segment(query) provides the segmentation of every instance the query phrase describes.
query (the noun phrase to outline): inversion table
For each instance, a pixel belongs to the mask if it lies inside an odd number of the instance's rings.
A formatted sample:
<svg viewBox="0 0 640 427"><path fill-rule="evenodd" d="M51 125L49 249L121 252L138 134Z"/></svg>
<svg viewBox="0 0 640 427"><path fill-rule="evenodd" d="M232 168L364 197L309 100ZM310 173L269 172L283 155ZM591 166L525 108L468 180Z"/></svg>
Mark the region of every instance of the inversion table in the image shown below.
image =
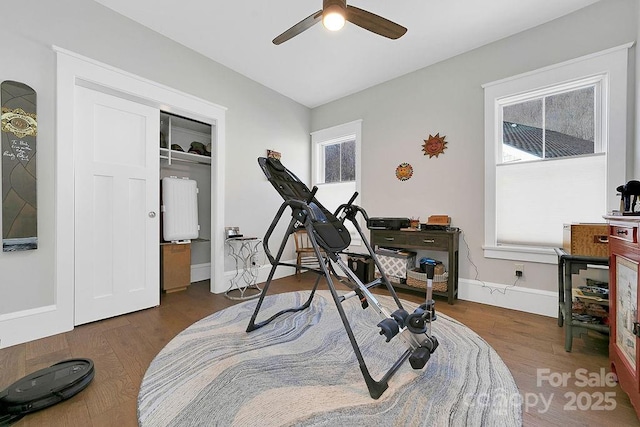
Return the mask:
<svg viewBox="0 0 640 427"><path fill-rule="evenodd" d="M363 208L352 204L359 193L355 193L347 203L340 205L334 214L330 213L315 197L317 186L312 191L277 159L260 157L258 162L267 178L284 200L266 233L263 242L265 253L272 266L246 331L250 332L267 324L283 314L304 310L310 306L321 278L324 277L337 308L371 397L378 399L388 387L388 381L408 358L413 369L422 369L438 345L438 341L431 333L431 323L436 319L434 302L432 298L432 282L435 264L427 266L426 301L410 314L403 307L356 218L359 212L368 223L368 217ZM381 320L377 325L388 343L394 337L403 341L407 348L401 356L379 380L374 380L369 371L341 303L352 297L358 297L363 309L371 308L379 313ZM260 322L255 322L276 270L280 266L296 267L317 273L317 278L308 299L303 305L283 310ZM340 257L341 252L349 246L351 241L350 233L345 226L344 220L349 220L355 227L380 273L380 277L365 285ZM281 262L281 258L290 235L300 229L306 229L320 267L314 268ZM291 218L275 258L269 248L269 240L277 225L287 209L291 210ZM381 305L369 288L383 284L395 302L397 309L391 313ZM342 283L352 290L340 296L336 290L331 273ZM336 274L333 263L347 276L345 281Z"/></svg>

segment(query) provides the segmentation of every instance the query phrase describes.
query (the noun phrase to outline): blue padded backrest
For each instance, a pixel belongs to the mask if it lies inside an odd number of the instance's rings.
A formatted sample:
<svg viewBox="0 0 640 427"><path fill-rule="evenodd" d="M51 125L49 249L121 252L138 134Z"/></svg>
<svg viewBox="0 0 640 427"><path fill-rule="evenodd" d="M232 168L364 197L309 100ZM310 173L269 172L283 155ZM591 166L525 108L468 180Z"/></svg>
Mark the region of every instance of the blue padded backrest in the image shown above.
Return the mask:
<svg viewBox="0 0 640 427"><path fill-rule="evenodd" d="M351 241L349 232L344 225L334 214L328 211L315 197L308 203L316 218L312 223L312 228L317 241L324 249L330 252L337 252L343 250L348 247ZM306 202L312 193L307 186L294 174L282 165L279 159L259 157L258 162L268 180L285 201L297 200Z"/></svg>

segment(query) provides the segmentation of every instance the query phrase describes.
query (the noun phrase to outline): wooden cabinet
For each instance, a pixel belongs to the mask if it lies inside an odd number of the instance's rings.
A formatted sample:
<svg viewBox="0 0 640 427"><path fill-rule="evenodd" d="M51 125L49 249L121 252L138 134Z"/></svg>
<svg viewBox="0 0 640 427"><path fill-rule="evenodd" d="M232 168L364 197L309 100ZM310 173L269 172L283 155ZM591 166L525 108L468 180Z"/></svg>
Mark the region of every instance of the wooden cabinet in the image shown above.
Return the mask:
<svg viewBox="0 0 640 427"><path fill-rule="evenodd" d="M460 231L455 228L445 230L409 231L397 230L371 230L371 242L374 247L388 247L406 249L447 252L448 256L448 280L446 292L439 292L433 291L435 295L446 296L449 304L453 304L458 295L458 275L459 253L459 239ZM414 289L405 285L393 283L393 285L401 288Z"/></svg>
<svg viewBox="0 0 640 427"><path fill-rule="evenodd" d="M640 320L638 316L638 287L639 283L638 268L640 261L640 246L638 242L638 226L640 222L640 217L607 217L609 222L610 292L610 321L611 333L609 343L609 356L612 369L617 375L620 386L628 395L639 417L640 417L640 340Z"/></svg>
<svg viewBox="0 0 640 427"><path fill-rule="evenodd" d="M166 292L173 292L186 289L189 285L191 281L191 244L162 243L161 246L161 276L162 290Z"/></svg>

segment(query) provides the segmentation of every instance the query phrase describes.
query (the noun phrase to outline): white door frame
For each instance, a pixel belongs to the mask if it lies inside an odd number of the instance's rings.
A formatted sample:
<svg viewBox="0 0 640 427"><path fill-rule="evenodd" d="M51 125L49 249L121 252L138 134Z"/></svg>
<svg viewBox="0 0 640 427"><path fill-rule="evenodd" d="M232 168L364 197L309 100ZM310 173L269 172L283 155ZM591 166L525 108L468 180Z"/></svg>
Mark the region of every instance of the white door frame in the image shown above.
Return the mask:
<svg viewBox="0 0 640 427"><path fill-rule="evenodd" d="M168 112L192 118L212 125L212 154L211 187L212 191L211 230L211 292L219 293L224 292L224 234L225 118L226 108L71 52L54 46L57 57L57 126L55 164L55 198L56 202L55 241L55 285L56 303L60 305L67 327L61 331L73 329L74 270L74 167L73 163L74 153L73 127L74 113L74 92L77 85L95 88L146 104Z"/></svg>

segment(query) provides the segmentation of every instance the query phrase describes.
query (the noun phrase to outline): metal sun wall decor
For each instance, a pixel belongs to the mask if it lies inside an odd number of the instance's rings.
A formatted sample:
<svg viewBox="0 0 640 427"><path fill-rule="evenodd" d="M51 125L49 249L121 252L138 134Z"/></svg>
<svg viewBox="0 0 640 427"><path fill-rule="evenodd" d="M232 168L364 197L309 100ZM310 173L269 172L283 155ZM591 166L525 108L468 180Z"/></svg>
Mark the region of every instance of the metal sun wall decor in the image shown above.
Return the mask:
<svg viewBox="0 0 640 427"><path fill-rule="evenodd" d="M37 249L38 245L37 231L36 162L36 139L37 133L36 92L30 87L22 83L11 81L5 81L0 84L1 120L2 185L2 226L3 252L10 252Z"/></svg>
<svg viewBox="0 0 640 427"><path fill-rule="evenodd" d="M410 164L405 162L406 163L401 163L396 169L396 176L398 180L402 181L406 181L410 179L412 177L413 173L413 168Z"/></svg>
<svg viewBox="0 0 640 427"><path fill-rule="evenodd" d="M433 157L437 157L441 154L443 154L446 147L447 142L445 140L445 136L440 136L438 132L435 136L429 135L428 139L424 140L424 142L422 150L424 151L424 156L429 155L429 158Z"/></svg>

